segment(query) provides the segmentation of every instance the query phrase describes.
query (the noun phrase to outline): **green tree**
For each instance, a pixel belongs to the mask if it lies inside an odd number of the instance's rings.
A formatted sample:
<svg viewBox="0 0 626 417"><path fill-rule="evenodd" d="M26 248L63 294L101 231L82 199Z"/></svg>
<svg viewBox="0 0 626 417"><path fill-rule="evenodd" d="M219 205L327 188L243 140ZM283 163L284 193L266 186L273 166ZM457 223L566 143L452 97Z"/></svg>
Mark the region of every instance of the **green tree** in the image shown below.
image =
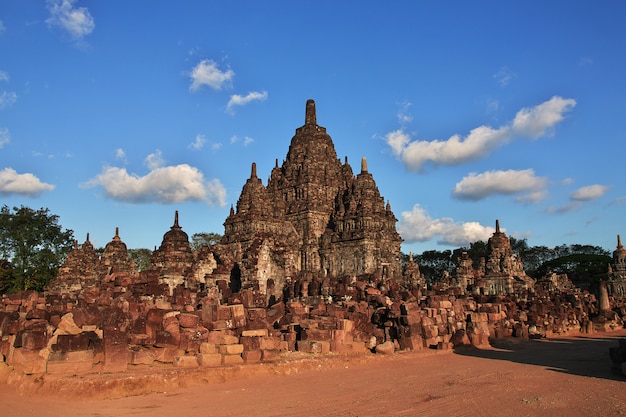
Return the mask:
<svg viewBox="0 0 626 417"><path fill-rule="evenodd" d="M445 271L451 272L455 264L455 260L452 259L452 251L450 250L439 251L435 250L431 250L425 251L422 254L414 256L414 260L419 265L421 274L422 272L429 283L440 279Z"/></svg>
<svg viewBox="0 0 626 417"><path fill-rule="evenodd" d="M5 204L0 211L0 259L9 262L11 267L10 273L4 273L0 288L4 292L17 292L31 289L41 291L48 282L56 276L58 268L64 260L68 252L72 249L74 243L73 230L63 230L58 223L59 217L50 213L46 207L36 210L23 206L11 209Z"/></svg>
<svg viewBox="0 0 626 417"><path fill-rule="evenodd" d="M197 250L204 246L211 246L219 243L222 238L221 234L210 232L211 233L205 232L198 233L194 233L191 238L191 250Z"/></svg>
<svg viewBox="0 0 626 417"><path fill-rule="evenodd" d="M132 259L138 271L150 270L151 266L152 251L148 249L144 248L140 248L138 249L129 249L128 251L129 255Z"/></svg>

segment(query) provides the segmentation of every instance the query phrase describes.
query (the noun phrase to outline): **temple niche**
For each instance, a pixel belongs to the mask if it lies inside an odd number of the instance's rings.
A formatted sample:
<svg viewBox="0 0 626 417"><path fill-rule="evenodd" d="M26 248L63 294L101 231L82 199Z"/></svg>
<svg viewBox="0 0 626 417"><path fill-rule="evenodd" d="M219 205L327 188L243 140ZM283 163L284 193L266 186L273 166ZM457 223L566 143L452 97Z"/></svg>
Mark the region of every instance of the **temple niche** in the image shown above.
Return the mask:
<svg viewBox="0 0 626 417"><path fill-rule="evenodd" d="M244 185L236 206L225 221L225 232L221 243L232 256L232 268L238 267L242 286L255 288L265 294L269 282L276 293L281 293L287 281L299 280L308 283L334 279L350 279L366 276L381 280L401 277L400 244L402 240L394 227L397 221L389 204L384 201L367 166L367 160L362 159L360 173L355 176L347 159L342 163L337 157L333 142L325 128L317 124L315 102L308 99L305 112L305 124L297 129L291 141L286 158L280 167L277 160L265 187L257 175L256 164L252 164L250 177ZM317 292L319 285L313 285Z"/></svg>
<svg viewBox="0 0 626 417"><path fill-rule="evenodd" d="M613 253L612 260L609 266L607 287L609 295L614 296L619 296L621 297L626 296L626 250L622 244L620 235L617 235L617 247Z"/></svg>

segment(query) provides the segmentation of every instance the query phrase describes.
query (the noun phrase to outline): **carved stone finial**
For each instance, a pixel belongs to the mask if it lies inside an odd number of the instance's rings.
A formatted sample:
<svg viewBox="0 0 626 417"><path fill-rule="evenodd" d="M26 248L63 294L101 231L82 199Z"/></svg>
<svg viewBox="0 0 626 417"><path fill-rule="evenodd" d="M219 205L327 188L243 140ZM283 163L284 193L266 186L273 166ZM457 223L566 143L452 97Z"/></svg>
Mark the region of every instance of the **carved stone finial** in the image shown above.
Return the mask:
<svg viewBox="0 0 626 417"><path fill-rule="evenodd" d="M177 209L175 212L174 226L173 224L172 228L180 228L179 223L179 214Z"/></svg>
<svg viewBox="0 0 626 417"><path fill-rule="evenodd" d="M254 162L252 163L251 172L251 178L257 178L257 176L256 163Z"/></svg>
<svg viewBox="0 0 626 417"><path fill-rule="evenodd" d="M617 238L617 246L619 249L623 248L623 245L622 244L620 235L618 233Z"/></svg>
<svg viewBox="0 0 626 417"><path fill-rule="evenodd" d="M113 239L114 240L120 240L119 233L119 227L116 227L115 231L115 235Z"/></svg>
<svg viewBox="0 0 626 417"><path fill-rule="evenodd" d="M305 125L317 125L316 120L316 111L315 104L314 100L310 99L308 99L306 104Z"/></svg>
<svg viewBox="0 0 626 417"><path fill-rule="evenodd" d="M275 168L278 168L279 166L278 162L278 158L276 158L275 163Z"/></svg>
<svg viewBox="0 0 626 417"><path fill-rule="evenodd" d="M89 231L86 235L86 242L89 242L90 240L90 236Z"/></svg>
<svg viewBox="0 0 626 417"><path fill-rule="evenodd" d="M235 214L233 205L231 203L230 212L230 216L234 216L234 214Z"/></svg>
<svg viewBox="0 0 626 417"><path fill-rule="evenodd" d="M499 221L500 220L496 219L496 232L494 233L500 233L500 228Z"/></svg>
<svg viewBox="0 0 626 417"><path fill-rule="evenodd" d="M361 173L367 173L368 171L367 162L366 157L362 157L361 166Z"/></svg>

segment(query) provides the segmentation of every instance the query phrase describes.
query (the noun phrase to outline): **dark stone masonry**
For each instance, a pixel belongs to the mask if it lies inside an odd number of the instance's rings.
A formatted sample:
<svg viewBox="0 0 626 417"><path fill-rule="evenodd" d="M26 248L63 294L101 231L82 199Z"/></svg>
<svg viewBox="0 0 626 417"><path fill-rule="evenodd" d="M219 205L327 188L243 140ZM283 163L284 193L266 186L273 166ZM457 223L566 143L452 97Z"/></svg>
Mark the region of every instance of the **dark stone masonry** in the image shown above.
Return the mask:
<svg viewBox="0 0 626 417"><path fill-rule="evenodd" d="M0 298L0 353L13 370L29 374L70 374L90 372L121 372L135 367L166 363L181 368L209 367L274 361L292 351L320 354L330 352L387 354L406 349L447 349L461 345L485 346L490 339L507 337L536 338L577 331L588 332L623 328L626 254L619 238L608 278L597 297L574 287L567 277L552 274L535 282L529 277L496 220L496 231L488 242L489 254L478 270L473 269L471 260L463 253L457 270L429 287L412 257L403 266L395 217L388 202L381 195L364 157L356 176L347 160L338 160L331 136L317 122L314 100L306 102L305 124L296 130L283 163L277 161L265 186L253 165L236 205L225 220L222 242L193 251L176 212L173 223L152 255L150 270L137 271L118 230L99 256L89 240L75 247L44 293L29 291Z"/></svg>

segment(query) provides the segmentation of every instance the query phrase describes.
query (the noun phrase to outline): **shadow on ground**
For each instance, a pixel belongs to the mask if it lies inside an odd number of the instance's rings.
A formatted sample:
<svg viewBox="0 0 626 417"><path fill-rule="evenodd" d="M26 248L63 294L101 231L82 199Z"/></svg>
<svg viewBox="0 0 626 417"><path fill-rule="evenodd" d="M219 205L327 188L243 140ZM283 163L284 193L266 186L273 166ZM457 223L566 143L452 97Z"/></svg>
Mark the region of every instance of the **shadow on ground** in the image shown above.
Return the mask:
<svg viewBox="0 0 626 417"><path fill-rule="evenodd" d="M609 348L617 346L620 336L608 336L604 334L598 337L584 336L523 341L518 339L502 339L490 341L492 348L482 349L465 346L455 348L455 353L464 356L470 356L488 359L508 361L525 364L539 366L552 371L588 377L608 379L618 381L626 381L626 376L620 375L611 370L612 363L609 354Z"/></svg>

